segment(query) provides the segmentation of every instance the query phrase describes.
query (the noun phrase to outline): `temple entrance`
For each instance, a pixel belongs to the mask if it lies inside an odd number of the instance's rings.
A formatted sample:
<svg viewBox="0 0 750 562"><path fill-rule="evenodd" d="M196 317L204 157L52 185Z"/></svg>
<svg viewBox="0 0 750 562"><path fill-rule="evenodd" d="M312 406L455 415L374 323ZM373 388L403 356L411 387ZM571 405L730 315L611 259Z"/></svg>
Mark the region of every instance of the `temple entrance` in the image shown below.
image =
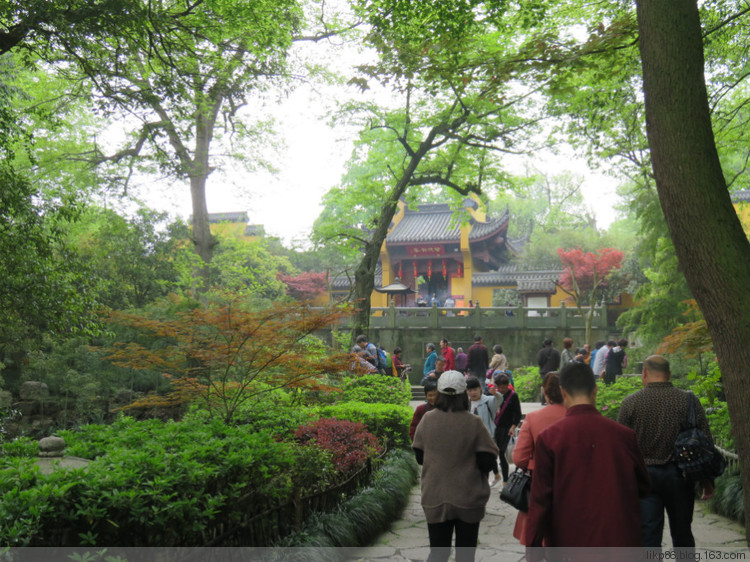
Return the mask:
<svg viewBox="0 0 750 562"><path fill-rule="evenodd" d="M450 286L448 280L441 274L433 274L430 279L425 279L424 282L419 284L418 291L429 305L434 294L439 302L439 306L442 306L446 299L450 294Z"/></svg>

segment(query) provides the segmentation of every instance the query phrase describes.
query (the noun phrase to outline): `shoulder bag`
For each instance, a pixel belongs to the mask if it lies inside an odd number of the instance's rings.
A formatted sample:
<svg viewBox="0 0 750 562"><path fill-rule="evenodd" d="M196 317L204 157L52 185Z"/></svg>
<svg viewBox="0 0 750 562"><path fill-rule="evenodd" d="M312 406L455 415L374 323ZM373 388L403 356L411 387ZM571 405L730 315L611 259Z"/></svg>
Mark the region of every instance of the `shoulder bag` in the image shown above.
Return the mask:
<svg viewBox="0 0 750 562"><path fill-rule="evenodd" d="M696 399L692 391L688 391L688 406L687 417L675 442L674 455L677 466L686 478L693 481L711 480L723 474L726 467L726 460L715 447L710 437L697 427L694 401Z"/></svg>
<svg viewBox="0 0 750 562"><path fill-rule="evenodd" d="M527 512L528 510L530 495L532 472L518 468L512 473L511 473L507 482L500 492L500 498L503 502L507 503L520 511Z"/></svg>

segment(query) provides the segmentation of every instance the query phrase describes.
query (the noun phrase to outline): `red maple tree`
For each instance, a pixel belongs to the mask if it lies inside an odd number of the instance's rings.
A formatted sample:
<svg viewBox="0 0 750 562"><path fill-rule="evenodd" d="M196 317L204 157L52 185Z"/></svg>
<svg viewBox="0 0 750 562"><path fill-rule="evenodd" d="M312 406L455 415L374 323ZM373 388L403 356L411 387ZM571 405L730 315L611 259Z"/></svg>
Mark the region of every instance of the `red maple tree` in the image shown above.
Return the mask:
<svg viewBox="0 0 750 562"><path fill-rule="evenodd" d="M284 283L287 287L286 291L288 295L298 300L307 301L312 300L317 296L327 291L327 278L326 273L304 272L296 276L290 276L279 273L276 278Z"/></svg>
<svg viewBox="0 0 750 562"><path fill-rule="evenodd" d="M591 335L591 327L595 304L601 300L601 292L603 288L608 287L612 273L620 269L624 258L624 252L611 248L600 248L597 253L591 252L585 252L580 248L565 250L559 247L557 252L564 270L557 285L570 296L579 312L585 319L585 341L590 343ZM583 312L583 306L588 306L587 312Z"/></svg>

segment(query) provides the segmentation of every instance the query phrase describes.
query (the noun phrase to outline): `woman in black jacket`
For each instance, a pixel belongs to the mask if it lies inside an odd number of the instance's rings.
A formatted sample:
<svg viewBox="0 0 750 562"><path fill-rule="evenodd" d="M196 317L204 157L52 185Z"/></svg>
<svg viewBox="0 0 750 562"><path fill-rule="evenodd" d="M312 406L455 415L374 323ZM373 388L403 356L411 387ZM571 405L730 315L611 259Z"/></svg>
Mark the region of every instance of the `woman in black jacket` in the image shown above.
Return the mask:
<svg viewBox="0 0 750 562"><path fill-rule="evenodd" d="M505 452L510 439L515 433L516 429L520 423L522 415L520 401L518 395L509 387L510 381L509 376L504 373L499 373L495 378L495 384L497 395L503 396L503 401L498 407L498 412L495 419L495 425L496 425L494 437L499 450L500 463L503 480L503 485L507 482L509 474L509 467L508 462L505 457Z"/></svg>

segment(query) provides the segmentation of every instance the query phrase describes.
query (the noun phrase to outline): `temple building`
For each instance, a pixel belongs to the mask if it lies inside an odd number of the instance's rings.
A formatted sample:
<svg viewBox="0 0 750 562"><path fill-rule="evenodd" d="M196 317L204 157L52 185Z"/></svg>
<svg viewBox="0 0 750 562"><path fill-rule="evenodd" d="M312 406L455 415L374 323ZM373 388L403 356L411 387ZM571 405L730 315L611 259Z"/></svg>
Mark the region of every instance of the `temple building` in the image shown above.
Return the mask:
<svg viewBox="0 0 750 562"><path fill-rule="evenodd" d="M466 199L463 204L469 220L460 221L448 204L421 204L410 210L402 200L380 252L380 261L375 281L376 288L382 288L398 282L412 289L415 293L394 297L396 306L417 306L420 302L429 304L434 295L442 306L450 296L457 307L476 305L499 306L514 304L509 302L498 302L497 291L504 289L517 293L521 304L533 307L559 306L566 296L554 285L562 271L521 271L511 263L511 258L522 250L523 242L508 240L507 234L510 216L508 209L498 217L488 217L475 199ZM349 279L337 278L332 281L333 296L345 296L349 288ZM370 303L375 307L387 306L391 297L375 290Z"/></svg>

